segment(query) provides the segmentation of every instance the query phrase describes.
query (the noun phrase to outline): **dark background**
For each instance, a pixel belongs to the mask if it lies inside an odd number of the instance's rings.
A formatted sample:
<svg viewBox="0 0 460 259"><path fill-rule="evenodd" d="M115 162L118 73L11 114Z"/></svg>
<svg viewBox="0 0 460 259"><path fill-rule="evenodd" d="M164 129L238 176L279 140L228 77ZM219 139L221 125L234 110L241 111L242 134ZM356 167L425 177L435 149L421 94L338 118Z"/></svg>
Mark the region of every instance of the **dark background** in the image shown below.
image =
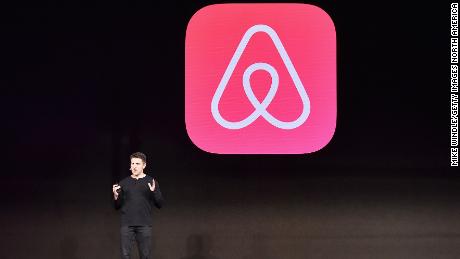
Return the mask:
<svg viewBox="0 0 460 259"><path fill-rule="evenodd" d="M75 1L65 3L19 4L3 9L1 29L1 79L2 149L0 235L0 258L119 258L118 214L112 209L110 185L129 175L129 153L143 150L148 156L147 172L158 180L167 203L163 209L154 213L154 259L211 259L418 258L457 258L460 253L460 179L456 170L449 167L450 123L450 3L408 3L374 2L366 4L350 2L315 1L309 3L322 7L332 18L337 30L338 94L338 112L336 132L332 140L323 150L307 155L213 155L200 150L188 139L184 122L184 45L187 22L198 9L214 2L206 1L172 1L157 3L153 1L84 3Z"/></svg>

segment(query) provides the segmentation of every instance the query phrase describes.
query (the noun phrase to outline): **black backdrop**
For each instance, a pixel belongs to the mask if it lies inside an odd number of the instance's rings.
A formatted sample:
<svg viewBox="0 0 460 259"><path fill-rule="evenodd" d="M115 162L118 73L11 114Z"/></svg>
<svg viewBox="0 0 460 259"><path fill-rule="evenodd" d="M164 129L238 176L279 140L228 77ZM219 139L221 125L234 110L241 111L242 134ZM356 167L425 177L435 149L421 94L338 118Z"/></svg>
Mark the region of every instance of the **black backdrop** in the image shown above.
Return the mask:
<svg viewBox="0 0 460 259"><path fill-rule="evenodd" d="M187 22L198 9L214 2L204 1L138 2L78 2L19 5L7 9L2 19L1 79L2 149L0 258L115 258L119 256L118 216L111 206L111 185L129 174L129 153L143 150L148 156L147 172L159 181L167 203L164 209L154 214L154 258L226 259L243 258L283 259L308 258L457 258L460 251L460 183L457 172L449 166L450 74L450 4L437 2L432 4L377 2L368 3L321 1L308 2L326 10L334 21L337 33L338 89L338 112L336 132L331 142L323 150L307 155L215 155L198 150L187 137L184 121L184 45Z"/></svg>

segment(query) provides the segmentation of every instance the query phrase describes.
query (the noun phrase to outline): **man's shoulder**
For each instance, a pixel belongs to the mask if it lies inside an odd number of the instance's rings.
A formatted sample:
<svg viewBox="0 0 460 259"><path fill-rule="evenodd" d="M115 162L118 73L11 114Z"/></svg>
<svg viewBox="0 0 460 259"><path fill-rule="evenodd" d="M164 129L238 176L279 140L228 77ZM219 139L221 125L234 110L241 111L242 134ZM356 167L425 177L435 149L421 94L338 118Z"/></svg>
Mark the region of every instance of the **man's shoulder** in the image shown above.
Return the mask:
<svg viewBox="0 0 460 259"><path fill-rule="evenodd" d="M120 181L120 184L127 183L129 180L130 182L131 176L128 176L124 178Z"/></svg>
<svg viewBox="0 0 460 259"><path fill-rule="evenodd" d="M155 183L158 184L158 180L157 179L152 177L152 176L146 174L145 178L144 176L145 181L150 182L152 182L152 180L155 180Z"/></svg>

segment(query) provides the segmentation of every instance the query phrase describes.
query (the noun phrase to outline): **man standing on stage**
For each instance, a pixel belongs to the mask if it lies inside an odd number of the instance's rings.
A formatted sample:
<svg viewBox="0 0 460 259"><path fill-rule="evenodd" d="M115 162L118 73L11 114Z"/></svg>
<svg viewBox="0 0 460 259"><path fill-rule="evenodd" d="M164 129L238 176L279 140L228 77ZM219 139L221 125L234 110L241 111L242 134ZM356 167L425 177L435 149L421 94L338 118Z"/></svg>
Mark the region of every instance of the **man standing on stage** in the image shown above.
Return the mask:
<svg viewBox="0 0 460 259"><path fill-rule="evenodd" d="M152 177L145 174L144 170L146 166L146 157L144 153L136 152L130 156L131 162L131 167L130 169L132 174L124 179L118 184L113 185L113 194L116 210L121 209L121 227L120 231L121 237L121 249L122 259L129 259L134 239L136 240L139 251L139 255L141 259L150 259L151 249L151 245L152 226L151 219L152 203L158 208L162 208L163 200L159 185Z"/></svg>

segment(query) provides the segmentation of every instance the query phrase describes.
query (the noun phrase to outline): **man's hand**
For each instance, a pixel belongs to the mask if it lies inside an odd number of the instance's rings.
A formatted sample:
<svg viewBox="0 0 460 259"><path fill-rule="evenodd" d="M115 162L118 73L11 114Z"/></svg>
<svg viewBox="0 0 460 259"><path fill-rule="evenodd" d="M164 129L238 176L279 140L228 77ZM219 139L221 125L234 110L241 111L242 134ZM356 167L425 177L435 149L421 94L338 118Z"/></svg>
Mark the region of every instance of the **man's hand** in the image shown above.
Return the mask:
<svg viewBox="0 0 460 259"><path fill-rule="evenodd" d="M148 183L148 185L149 187L152 192L155 190L155 180L152 180L152 184Z"/></svg>
<svg viewBox="0 0 460 259"><path fill-rule="evenodd" d="M119 193L116 191L118 190L122 187L117 184L115 184L113 185L113 189L114 199L116 200L118 199Z"/></svg>

